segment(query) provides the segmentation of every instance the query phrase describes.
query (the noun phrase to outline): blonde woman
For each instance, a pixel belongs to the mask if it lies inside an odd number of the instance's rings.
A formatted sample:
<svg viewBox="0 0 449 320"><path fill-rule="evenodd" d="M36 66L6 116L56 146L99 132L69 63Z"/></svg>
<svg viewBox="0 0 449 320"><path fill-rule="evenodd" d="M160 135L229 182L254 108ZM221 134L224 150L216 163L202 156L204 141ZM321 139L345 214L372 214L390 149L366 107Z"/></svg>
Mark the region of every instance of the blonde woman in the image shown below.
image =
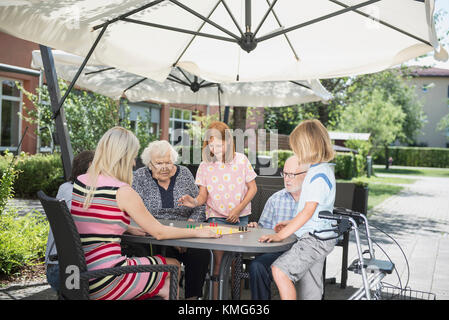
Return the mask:
<svg viewBox="0 0 449 320"><path fill-rule="evenodd" d="M199 187L199 193L197 197L193 197L189 195L185 195L179 199L180 204L191 208L200 206L206 203L206 218L208 223L213 223L244 226L248 225L248 217L251 212L251 202L257 191L255 179L257 175L253 169L248 159L244 154L235 152L235 148L232 135L229 127L223 122L217 121L210 124L206 132L206 136L203 146L203 160L198 169L195 182ZM215 262L213 272L216 281L223 255L223 251L214 251L214 258ZM215 296L217 286L215 287Z"/></svg>
<svg viewBox="0 0 449 320"><path fill-rule="evenodd" d="M80 235L88 268L90 270L120 266L147 264L180 264L177 260L160 256L152 256L133 258L128 258L121 254L120 235L127 231L133 234L140 235L148 233L158 239L166 239L200 237L218 237L208 230L176 228L162 225L155 219L145 207L140 197L131 187L133 175L132 170L139 148L139 142L133 133L121 127L114 127L107 131L100 140L95 151L95 156L87 173L77 177L74 183L71 212ZM151 273L129 274L93 279L89 280L89 290L90 298L96 300L137 299L143 299L157 295L168 300L169 286L168 273L160 273ZM131 218L141 227L130 227Z"/></svg>
<svg viewBox="0 0 449 320"><path fill-rule="evenodd" d="M301 281L301 295L303 299L321 299L323 287L322 271L325 258L333 249L336 243L335 239L323 241L311 236L311 232L331 229L331 221L317 217L320 211L333 211L335 198L336 184L333 170L328 162L333 159L334 153L330 139L327 131L320 121L315 119L301 122L293 131L290 136L290 145L300 164L308 167L306 175L304 179L295 217L291 220L278 223L274 228L277 233L261 237L259 241L264 242L281 241L293 234L297 235L298 240L291 248L274 261L271 267L274 280L279 290L281 299L296 300L296 290L293 282ZM333 231L320 233L321 238L334 235Z"/></svg>

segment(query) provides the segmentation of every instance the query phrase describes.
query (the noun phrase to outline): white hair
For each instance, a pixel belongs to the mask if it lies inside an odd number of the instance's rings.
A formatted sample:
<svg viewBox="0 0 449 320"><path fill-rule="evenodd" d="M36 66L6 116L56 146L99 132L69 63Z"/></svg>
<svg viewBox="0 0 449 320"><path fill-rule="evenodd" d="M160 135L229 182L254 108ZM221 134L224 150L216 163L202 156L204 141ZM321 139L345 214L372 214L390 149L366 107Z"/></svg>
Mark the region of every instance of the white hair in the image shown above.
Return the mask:
<svg viewBox="0 0 449 320"><path fill-rule="evenodd" d="M177 162L178 157L178 153L168 141L164 140L154 141L148 144L148 145L144 150L141 155L142 163L147 167L155 156L159 156L163 157L168 153L170 153L170 157L173 163Z"/></svg>

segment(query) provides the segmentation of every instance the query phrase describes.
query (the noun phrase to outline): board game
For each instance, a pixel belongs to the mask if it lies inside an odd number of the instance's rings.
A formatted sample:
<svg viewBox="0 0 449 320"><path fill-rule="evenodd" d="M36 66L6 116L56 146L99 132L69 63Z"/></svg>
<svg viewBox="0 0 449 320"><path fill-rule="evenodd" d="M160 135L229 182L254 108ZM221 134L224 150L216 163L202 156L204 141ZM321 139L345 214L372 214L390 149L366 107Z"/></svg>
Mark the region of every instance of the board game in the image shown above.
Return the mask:
<svg viewBox="0 0 449 320"><path fill-rule="evenodd" d="M187 228L197 229L195 228L204 229L209 229L218 234L222 235L226 235L242 233L249 232L248 226L238 226L232 227L221 224L213 223L203 223L199 224L187 224L186 227Z"/></svg>

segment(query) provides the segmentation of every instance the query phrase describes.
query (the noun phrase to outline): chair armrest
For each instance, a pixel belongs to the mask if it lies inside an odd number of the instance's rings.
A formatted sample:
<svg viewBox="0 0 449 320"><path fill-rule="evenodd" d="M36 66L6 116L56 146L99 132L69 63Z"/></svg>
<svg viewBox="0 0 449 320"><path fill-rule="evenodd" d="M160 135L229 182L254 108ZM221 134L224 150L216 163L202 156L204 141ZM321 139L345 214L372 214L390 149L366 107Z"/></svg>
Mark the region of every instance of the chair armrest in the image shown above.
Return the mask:
<svg viewBox="0 0 449 320"><path fill-rule="evenodd" d="M154 272L170 272L170 287L169 300L177 300L178 270L178 266L172 265L137 265L135 266L127 266L108 268L83 272L79 275L82 280L86 280L94 278L99 278L111 275L119 275L131 273Z"/></svg>

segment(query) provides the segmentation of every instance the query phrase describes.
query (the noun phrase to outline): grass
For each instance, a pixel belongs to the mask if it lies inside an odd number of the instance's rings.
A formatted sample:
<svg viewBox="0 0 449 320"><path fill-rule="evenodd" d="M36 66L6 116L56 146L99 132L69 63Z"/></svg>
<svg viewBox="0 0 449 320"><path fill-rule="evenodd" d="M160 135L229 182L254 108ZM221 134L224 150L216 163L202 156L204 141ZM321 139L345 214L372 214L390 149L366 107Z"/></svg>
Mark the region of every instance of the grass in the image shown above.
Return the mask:
<svg viewBox="0 0 449 320"><path fill-rule="evenodd" d="M415 183L417 179L406 178L392 177L381 177L371 176L369 179L367 176L363 176L356 179L357 181L361 181L370 184L375 184L373 183L382 184L410 184Z"/></svg>
<svg viewBox="0 0 449 320"><path fill-rule="evenodd" d="M385 169L385 166L381 165L374 165L374 169L375 173L390 174L414 175L418 176L437 177L444 177L449 178L449 168L437 168L415 167L398 167L392 166L389 170Z"/></svg>
<svg viewBox="0 0 449 320"><path fill-rule="evenodd" d="M337 182L363 182L368 184L369 191L368 200L368 211L382 202L388 198L400 192L404 188L403 184L410 184L415 183L416 179L396 177L381 177L371 176L369 179L366 175L361 177L355 178L350 181L346 180L337 180Z"/></svg>
<svg viewBox="0 0 449 320"><path fill-rule="evenodd" d="M401 186L384 184L378 184L372 183L374 184L369 184L368 207L368 211L382 202L388 198L400 192L405 187Z"/></svg>

